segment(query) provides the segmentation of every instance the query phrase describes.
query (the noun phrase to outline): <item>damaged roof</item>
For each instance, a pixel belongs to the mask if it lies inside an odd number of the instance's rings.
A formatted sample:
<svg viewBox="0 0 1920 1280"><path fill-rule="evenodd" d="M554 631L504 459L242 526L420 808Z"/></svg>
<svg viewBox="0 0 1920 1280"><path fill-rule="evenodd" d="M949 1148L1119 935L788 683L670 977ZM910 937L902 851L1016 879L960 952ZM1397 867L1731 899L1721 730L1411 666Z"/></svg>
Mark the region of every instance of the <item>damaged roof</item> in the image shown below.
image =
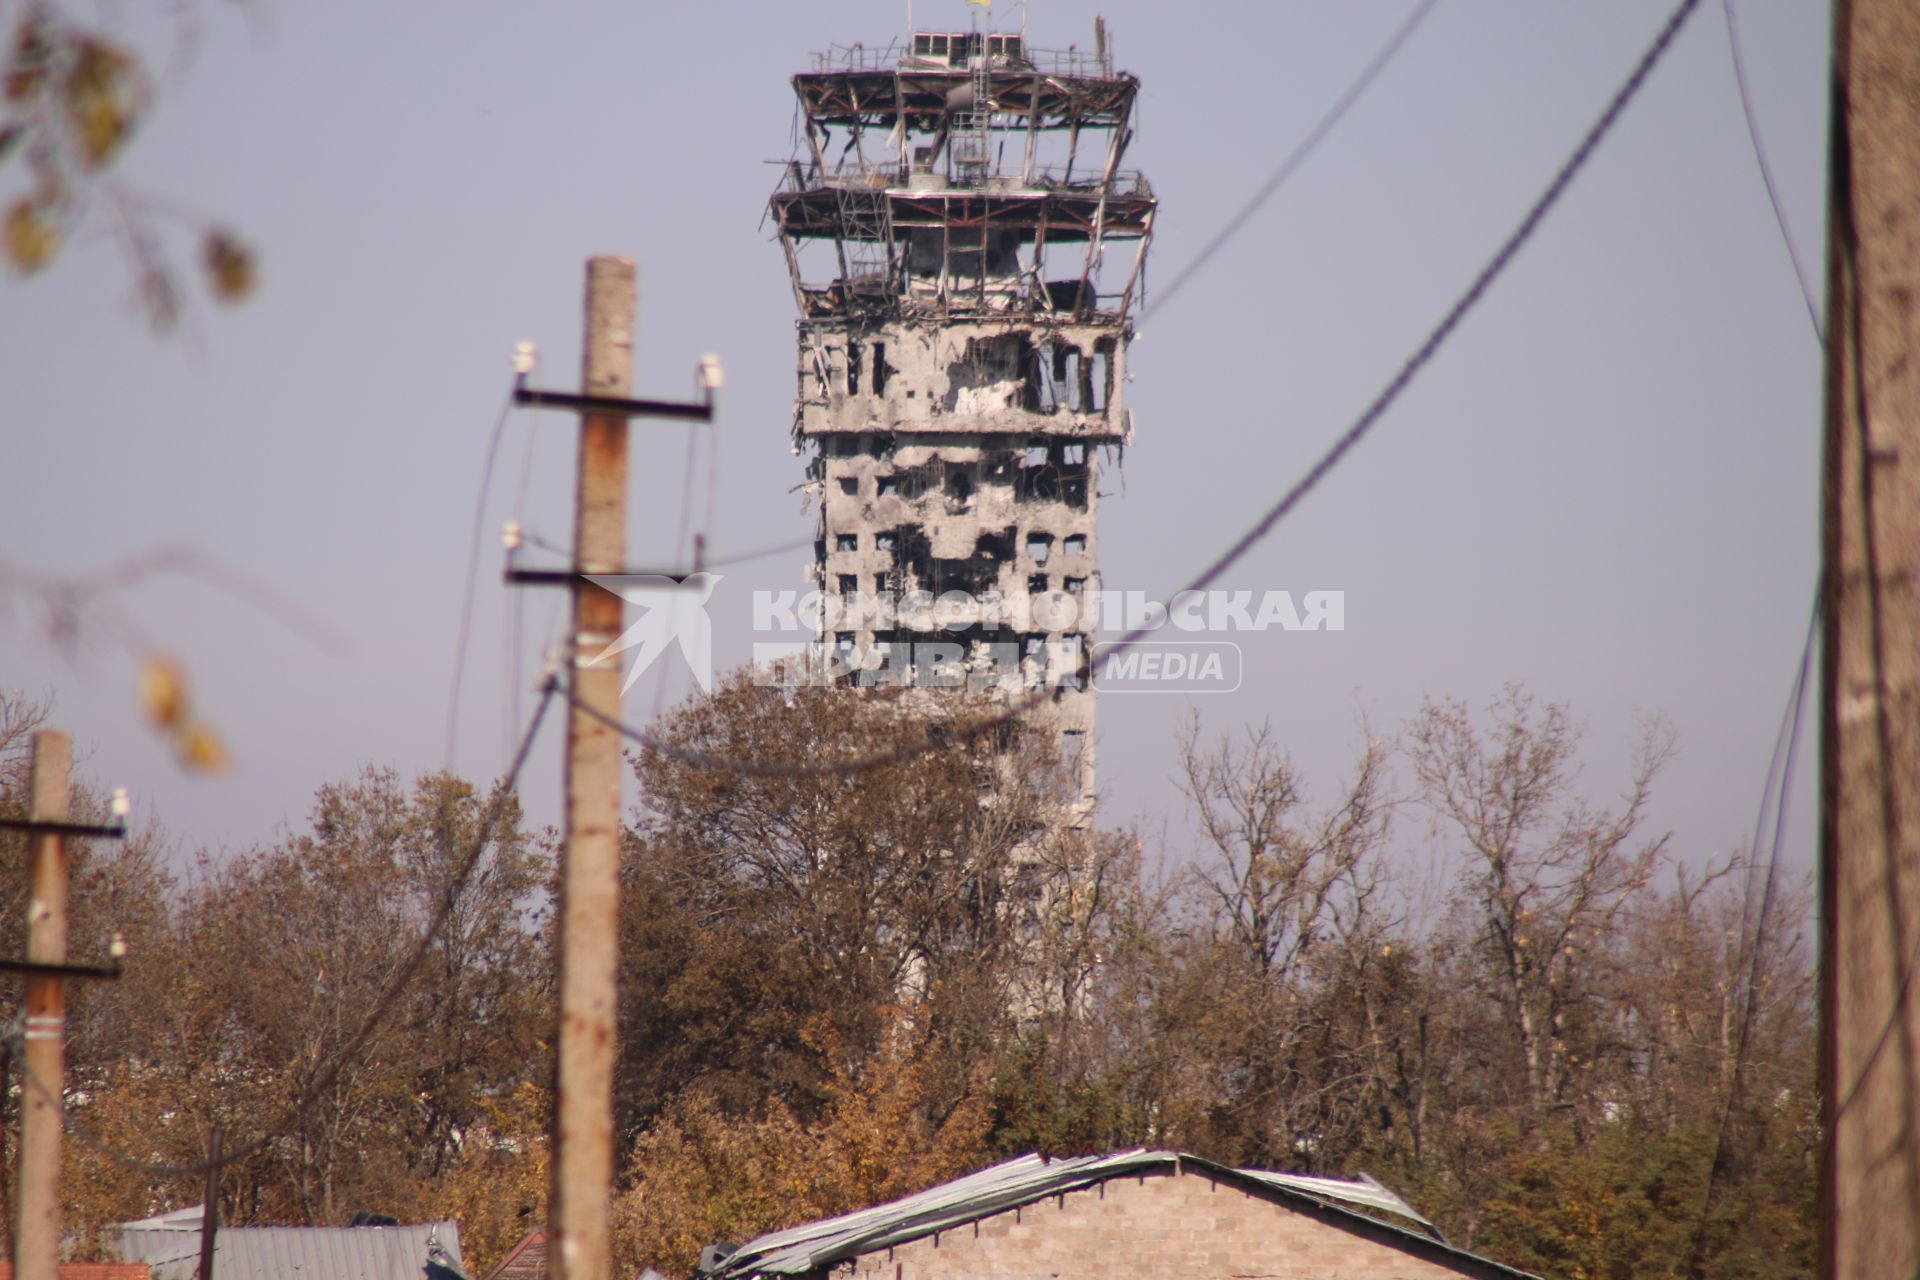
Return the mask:
<svg viewBox="0 0 1920 1280"><path fill-rule="evenodd" d="M1390 1234L1412 1251L1469 1263L1484 1273L1533 1280L1532 1276L1451 1246L1429 1220L1375 1180L1352 1181L1236 1169L1177 1152L1138 1149L1110 1155L1055 1159L1029 1154L886 1204L760 1236L721 1257L703 1274L716 1280L747 1280L751 1277L810 1274L873 1251L889 1248L1062 1193L1079 1190L1115 1177L1189 1169L1297 1209L1307 1209L1351 1227Z"/></svg>

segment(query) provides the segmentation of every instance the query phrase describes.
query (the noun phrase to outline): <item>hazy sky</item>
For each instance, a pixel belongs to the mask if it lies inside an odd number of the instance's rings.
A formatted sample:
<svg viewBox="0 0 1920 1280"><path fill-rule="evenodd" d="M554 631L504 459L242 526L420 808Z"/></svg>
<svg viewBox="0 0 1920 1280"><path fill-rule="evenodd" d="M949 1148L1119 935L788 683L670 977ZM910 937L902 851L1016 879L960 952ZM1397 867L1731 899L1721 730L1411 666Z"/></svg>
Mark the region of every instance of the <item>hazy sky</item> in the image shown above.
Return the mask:
<svg viewBox="0 0 1920 1280"><path fill-rule="evenodd" d="M156 112L120 172L157 202L230 220L263 254L262 291L237 311L199 305L177 337L150 336L105 221L41 278L0 280L1 554L42 571L82 571L163 543L191 543L269 581L345 637L336 653L192 581L159 579L115 597L151 643L182 655L236 762L218 781L184 777L139 719L135 661L108 628L84 620L76 653L57 652L27 601L0 615L0 682L53 694L100 784L122 786L185 847L241 848L304 821L313 788L370 763L439 768L469 533L487 437L508 390L513 343L539 342L544 386L576 378L582 261L595 252L632 255L642 270L638 393L683 397L702 353L722 353L730 380L688 490L689 426L635 428L633 559L666 563L684 522L720 556L806 535L789 434L794 312L781 256L760 216L792 138L791 74L832 41L883 44L906 26L905 4L254 4L251 17L205 3L186 70L162 77ZM1536 240L1370 439L1227 580L1240 590L1345 591L1345 631L1243 636L1248 678L1237 693L1192 700L1214 729L1268 718L1325 799L1368 722L1386 735L1432 693L1483 702L1509 680L1570 705L1590 726L1585 784L1597 801L1618 791L1638 712L1664 712L1681 739L1653 815L1691 859L1744 840L1801 644L1815 573L1820 355L1749 148L1719 4L1707 2ZM1101 565L1109 589L1167 593L1220 549L1354 417L1515 222L1664 20L1666 1L1443 0L1371 92L1226 252L1143 328L1132 362L1136 441L1102 483ZM1119 64L1142 77L1141 127L1131 154L1163 201L1149 280L1169 280L1339 94L1409 7L1370 0L1189 4L1104 0ZM492 491L456 767L474 776L502 768L515 690L531 683L561 600L502 588L496 527L512 515L557 542L569 537L575 426L565 415L521 413L510 419ZM1828 11L1810 0L1742 0L1738 8L1758 117L1803 260L1820 270ZM1113 694L1100 704L1099 761L1110 821L1181 822L1171 735L1186 698ZM729 569L714 611L718 662L746 660L751 589L801 587L806 551ZM1025 14L1035 46L1091 45L1092 6L1035 0ZM522 785L535 818L556 816L559 733L550 730ZM1812 750L1802 760L1792 858L1810 859ZM965 27L962 0L918 0L918 25ZM627 696L633 719L686 691L679 678ZM168 30L149 45L171 66Z"/></svg>

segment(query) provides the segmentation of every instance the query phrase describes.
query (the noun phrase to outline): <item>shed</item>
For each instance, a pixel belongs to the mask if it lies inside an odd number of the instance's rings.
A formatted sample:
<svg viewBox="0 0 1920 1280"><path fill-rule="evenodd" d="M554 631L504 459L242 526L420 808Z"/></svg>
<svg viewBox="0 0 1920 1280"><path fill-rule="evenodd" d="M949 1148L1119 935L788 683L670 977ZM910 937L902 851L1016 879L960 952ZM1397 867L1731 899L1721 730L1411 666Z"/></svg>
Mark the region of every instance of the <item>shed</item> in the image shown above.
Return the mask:
<svg viewBox="0 0 1920 1280"><path fill-rule="evenodd" d="M429 1224L343 1227L219 1227L215 1233L214 1280L451 1280L446 1264L458 1269L461 1263L458 1227L450 1221ZM118 1226L122 1259L151 1265L152 1280L194 1280L198 1266L201 1212L197 1207Z"/></svg>

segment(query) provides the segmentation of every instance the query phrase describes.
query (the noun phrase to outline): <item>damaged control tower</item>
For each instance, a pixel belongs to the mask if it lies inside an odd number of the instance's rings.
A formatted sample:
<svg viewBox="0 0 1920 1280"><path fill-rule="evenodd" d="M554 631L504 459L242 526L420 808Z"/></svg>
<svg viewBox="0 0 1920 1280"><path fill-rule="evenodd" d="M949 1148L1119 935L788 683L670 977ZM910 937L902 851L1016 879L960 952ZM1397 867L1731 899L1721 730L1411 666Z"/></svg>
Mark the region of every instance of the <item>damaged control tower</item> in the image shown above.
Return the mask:
<svg viewBox="0 0 1920 1280"><path fill-rule="evenodd" d="M800 312L794 434L821 502L813 572L828 603L820 643L831 669L857 681L1050 690L1037 719L1052 728L1084 799L1093 790L1091 654L1097 573L1097 454L1125 446L1132 434L1124 395L1130 312L1152 229L1156 201L1144 177L1123 169L1139 81L1115 70L1102 23L1091 51L1029 49L1022 34L975 31L914 32L903 48L835 47L793 78L805 140L770 201Z"/></svg>

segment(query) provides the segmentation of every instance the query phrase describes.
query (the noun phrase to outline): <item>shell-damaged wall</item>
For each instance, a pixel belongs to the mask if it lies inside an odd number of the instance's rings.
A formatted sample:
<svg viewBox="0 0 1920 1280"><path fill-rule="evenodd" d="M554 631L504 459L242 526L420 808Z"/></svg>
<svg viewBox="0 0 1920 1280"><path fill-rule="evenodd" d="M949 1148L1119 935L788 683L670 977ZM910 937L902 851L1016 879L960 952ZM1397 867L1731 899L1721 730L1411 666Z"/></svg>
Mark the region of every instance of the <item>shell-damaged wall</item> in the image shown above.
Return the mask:
<svg viewBox="0 0 1920 1280"><path fill-rule="evenodd" d="M1042 434L1125 444L1131 437L1131 423L1124 404L1126 354L1123 330L1114 324L1041 326L1030 324L896 321L865 326L803 324L800 330L795 430L799 436L876 431L951 431L990 434Z"/></svg>
<svg viewBox="0 0 1920 1280"><path fill-rule="evenodd" d="M1097 441L1049 436L1017 437L980 432L891 433L870 430L822 435L810 471L822 501L815 569L827 602L825 638L852 666L871 665L886 653L898 665L950 664L971 687L1028 688L1051 682L1055 694L1037 718L1061 735L1060 750L1088 794L1092 784L1093 695L1090 684L1097 574Z"/></svg>

